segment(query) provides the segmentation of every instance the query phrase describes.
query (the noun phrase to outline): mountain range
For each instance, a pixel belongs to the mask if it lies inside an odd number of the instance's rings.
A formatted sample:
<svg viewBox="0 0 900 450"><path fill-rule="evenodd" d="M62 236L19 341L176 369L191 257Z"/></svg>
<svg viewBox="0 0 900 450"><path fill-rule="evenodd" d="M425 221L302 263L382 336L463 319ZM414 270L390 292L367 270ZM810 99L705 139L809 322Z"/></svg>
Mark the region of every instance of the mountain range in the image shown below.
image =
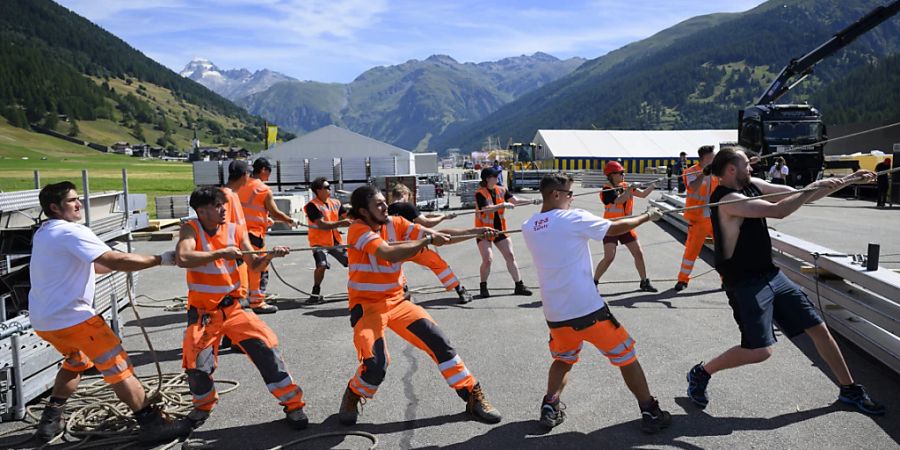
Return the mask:
<svg viewBox="0 0 900 450"><path fill-rule="evenodd" d="M735 128L737 120L737 111L751 104L789 61L814 49L840 30L887 1L880 0L779 0L767 2L743 13L705 15L687 20L652 36L585 63L572 73L516 99L479 121L454 128L431 142L431 147L437 149L452 147L475 149L490 135L522 141L532 139L538 129L668 129ZM900 19L895 16L820 63L811 77L779 102L821 101L841 111L831 117L825 108L822 114L826 123L862 117L872 121L897 120L899 107L883 99L894 98L899 74L891 72L897 65L889 58L900 49Z"/></svg>
<svg viewBox="0 0 900 450"><path fill-rule="evenodd" d="M264 117L289 131L303 133L331 124L342 126L371 137L409 149L427 149L431 139L465 123L476 121L521 96L572 72L586 60L579 58L559 59L548 54L538 53L479 63L461 63L446 55L433 55L424 60L411 60L399 65L371 68L347 84L295 80L276 72L261 70L251 74L247 69L223 71L207 60L194 60L180 73L231 99L251 112Z"/></svg>

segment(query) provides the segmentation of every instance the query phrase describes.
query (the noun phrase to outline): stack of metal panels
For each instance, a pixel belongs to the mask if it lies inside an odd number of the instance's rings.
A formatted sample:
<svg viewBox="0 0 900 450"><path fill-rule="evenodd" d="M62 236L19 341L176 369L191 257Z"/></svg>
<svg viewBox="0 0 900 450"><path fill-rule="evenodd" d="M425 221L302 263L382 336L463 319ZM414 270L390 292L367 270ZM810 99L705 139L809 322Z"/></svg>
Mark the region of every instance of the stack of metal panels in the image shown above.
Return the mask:
<svg viewBox="0 0 900 450"><path fill-rule="evenodd" d="M183 196L162 196L156 197L155 201L156 205L157 219L178 219L190 215L189 196L181 195Z"/></svg>
<svg viewBox="0 0 900 450"><path fill-rule="evenodd" d="M370 177L375 178L382 176L391 176L400 174L398 170L396 157L372 157L370 160Z"/></svg>
<svg viewBox="0 0 900 450"><path fill-rule="evenodd" d="M325 177L328 181L333 181L336 179L335 174L335 162L334 158L326 158L318 159L308 159L308 173L310 182L319 177Z"/></svg>
<svg viewBox="0 0 900 450"><path fill-rule="evenodd" d="M480 180L461 180L457 187L457 193L460 197L460 201L463 207L475 207L475 194L478 188L479 188Z"/></svg>
<svg viewBox="0 0 900 450"><path fill-rule="evenodd" d="M348 157L341 159L341 163L342 179L345 184L349 182L361 182L368 179L367 168L367 157Z"/></svg>
<svg viewBox="0 0 900 450"><path fill-rule="evenodd" d="M223 184L223 180L222 167L219 161L195 161L193 164L193 181L195 186L215 185L219 185ZM225 169L227 172L227 163Z"/></svg>
<svg viewBox="0 0 900 450"><path fill-rule="evenodd" d="M434 184L418 184L416 187L416 202L431 201L437 198L436 192L436 188Z"/></svg>

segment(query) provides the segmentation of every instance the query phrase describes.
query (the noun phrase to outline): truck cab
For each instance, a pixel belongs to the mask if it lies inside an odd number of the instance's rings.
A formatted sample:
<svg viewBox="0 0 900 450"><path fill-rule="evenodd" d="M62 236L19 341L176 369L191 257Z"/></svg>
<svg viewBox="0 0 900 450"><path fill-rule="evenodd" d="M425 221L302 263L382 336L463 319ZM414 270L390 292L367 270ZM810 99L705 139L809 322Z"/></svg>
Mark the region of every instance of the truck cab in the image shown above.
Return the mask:
<svg viewBox="0 0 900 450"><path fill-rule="evenodd" d="M741 112L738 140L741 145L761 156L782 153L789 170L788 185L805 185L816 179L824 167L824 146L823 141L827 139L825 126L817 109L809 105L801 104L770 104L750 106ZM754 167L754 175L762 177L774 162L774 157L763 158L760 164Z"/></svg>

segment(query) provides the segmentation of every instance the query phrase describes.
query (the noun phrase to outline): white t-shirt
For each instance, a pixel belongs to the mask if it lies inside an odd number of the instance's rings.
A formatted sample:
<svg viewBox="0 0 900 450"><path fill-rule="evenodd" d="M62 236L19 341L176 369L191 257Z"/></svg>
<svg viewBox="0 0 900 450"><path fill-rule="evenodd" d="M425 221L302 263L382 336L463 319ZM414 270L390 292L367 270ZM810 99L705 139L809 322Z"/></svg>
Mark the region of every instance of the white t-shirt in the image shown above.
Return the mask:
<svg viewBox="0 0 900 450"><path fill-rule="evenodd" d="M593 282L593 271L594 267L589 246L589 240L602 241L610 226L610 221L580 209L555 209L544 213L536 213L522 224L522 233L538 273L544 313L546 320L554 322L568 320L586 315L603 307L604 301Z"/></svg>
<svg viewBox="0 0 900 450"><path fill-rule="evenodd" d="M789 173L789 169L786 165L782 165L780 171L774 164L769 171L769 175L770 179L780 178L784 180Z"/></svg>
<svg viewBox="0 0 900 450"><path fill-rule="evenodd" d="M69 327L85 321L96 315L93 305L95 290L95 273L93 261L111 249L88 228L80 224L57 219L52 219L43 223L34 236L30 266L29 316L34 329L40 331L51 331Z"/></svg>

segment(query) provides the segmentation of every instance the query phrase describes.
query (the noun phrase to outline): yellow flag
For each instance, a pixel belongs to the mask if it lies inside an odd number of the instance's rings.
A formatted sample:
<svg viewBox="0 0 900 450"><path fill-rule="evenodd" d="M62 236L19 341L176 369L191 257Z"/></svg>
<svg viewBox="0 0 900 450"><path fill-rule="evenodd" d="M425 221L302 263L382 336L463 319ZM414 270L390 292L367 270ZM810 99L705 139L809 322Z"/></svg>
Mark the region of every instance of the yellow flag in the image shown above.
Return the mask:
<svg viewBox="0 0 900 450"><path fill-rule="evenodd" d="M275 144L276 143L278 127L273 125L269 125L267 128L267 144L270 146Z"/></svg>

